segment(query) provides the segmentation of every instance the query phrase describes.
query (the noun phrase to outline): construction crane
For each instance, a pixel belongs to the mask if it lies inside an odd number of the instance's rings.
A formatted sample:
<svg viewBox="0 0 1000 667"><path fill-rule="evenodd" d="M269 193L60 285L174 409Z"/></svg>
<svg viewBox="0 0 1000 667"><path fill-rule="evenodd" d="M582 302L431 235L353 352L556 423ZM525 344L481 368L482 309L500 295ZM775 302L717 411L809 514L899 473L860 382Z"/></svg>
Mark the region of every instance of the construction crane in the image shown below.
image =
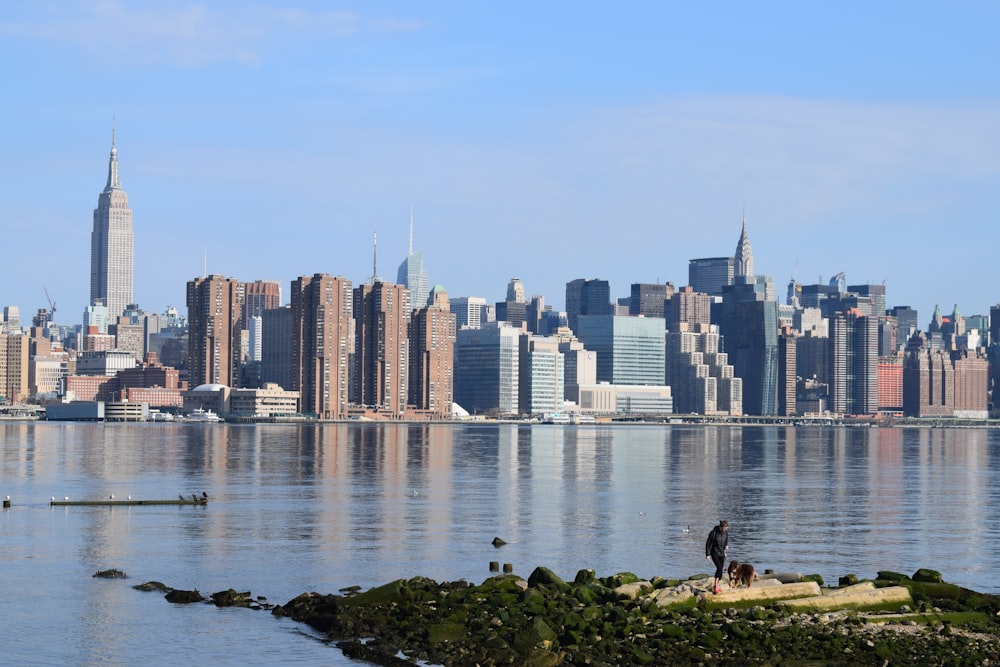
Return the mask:
<svg viewBox="0 0 1000 667"><path fill-rule="evenodd" d="M48 322L53 323L55 322L56 304L51 298L48 291L46 286L43 283L43 289L47 300L49 305L49 315Z"/></svg>

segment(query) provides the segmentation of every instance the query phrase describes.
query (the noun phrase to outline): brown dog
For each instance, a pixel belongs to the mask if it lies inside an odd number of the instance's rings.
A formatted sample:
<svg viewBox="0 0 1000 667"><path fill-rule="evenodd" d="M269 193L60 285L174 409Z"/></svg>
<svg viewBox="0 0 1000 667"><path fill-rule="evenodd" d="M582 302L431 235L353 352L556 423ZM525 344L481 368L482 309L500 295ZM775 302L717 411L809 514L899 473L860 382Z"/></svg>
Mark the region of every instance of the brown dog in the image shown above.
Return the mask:
<svg viewBox="0 0 1000 667"><path fill-rule="evenodd" d="M729 564L728 571L731 589L738 586L744 586L748 587L758 578L754 567L748 563L740 563L734 560Z"/></svg>

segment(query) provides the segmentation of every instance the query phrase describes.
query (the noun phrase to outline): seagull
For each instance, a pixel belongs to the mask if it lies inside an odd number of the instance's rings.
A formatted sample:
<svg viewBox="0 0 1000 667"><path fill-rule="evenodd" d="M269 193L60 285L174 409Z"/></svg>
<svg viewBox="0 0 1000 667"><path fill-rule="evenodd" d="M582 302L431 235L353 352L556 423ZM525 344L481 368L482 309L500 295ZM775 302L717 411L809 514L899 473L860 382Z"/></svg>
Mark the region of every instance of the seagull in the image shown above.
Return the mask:
<svg viewBox="0 0 1000 667"><path fill-rule="evenodd" d="M127 497L128 500L131 500L132 498L131 494L130 496L129 494Z"/></svg>
<svg viewBox="0 0 1000 667"><path fill-rule="evenodd" d="M109 500L114 500L115 498L114 494L113 493L109 495Z"/></svg>
<svg viewBox="0 0 1000 667"><path fill-rule="evenodd" d="M208 497L207 493L203 491L202 494L202 499L207 501Z"/></svg>
<svg viewBox="0 0 1000 667"><path fill-rule="evenodd" d="M690 532L690 525L686 526L688 527L682 529L682 532L686 532L684 533Z"/></svg>
<svg viewBox="0 0 1000 667"><path fill-rule="evenodd" d="M178 494L179 499L182 501L186 500L182 494Z"/></svg>
<svg viewBox="0 0 1000 667"><path fill-rule="evenodd" d="M192 494L192 498L193 502L197 503L198 502L198 498L196 494Z"/></svg>
<svg viewBox="0 0 1000 667"><path fill-rule="evenodd" d="M646 514L644 511L640 511L639 514L639 516L643 517L647 515Z"/></svg>
<svg viewBox="0 0 1000 667"><path fill-rule="evenodd" d="M68 501L69 499L69 498L67 495L65 498L64 496L64 501Z"/></svg>

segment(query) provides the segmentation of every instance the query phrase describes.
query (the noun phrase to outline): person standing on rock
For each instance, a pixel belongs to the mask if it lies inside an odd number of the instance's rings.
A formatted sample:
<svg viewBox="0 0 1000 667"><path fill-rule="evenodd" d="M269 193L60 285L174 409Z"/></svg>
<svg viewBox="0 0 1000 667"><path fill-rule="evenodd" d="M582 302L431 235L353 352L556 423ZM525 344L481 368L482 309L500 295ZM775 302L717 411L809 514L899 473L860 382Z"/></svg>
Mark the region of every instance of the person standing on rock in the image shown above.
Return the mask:
<svg viewBox="0 0 1000 667"><path fill-rule="evenodd" d="M719 524L712 529L707 538L705 547L706 559L712 561L715 566L714 585L713 590L716 594L721 592L721 585L728 547L728 521L722 520Z"/></svg>

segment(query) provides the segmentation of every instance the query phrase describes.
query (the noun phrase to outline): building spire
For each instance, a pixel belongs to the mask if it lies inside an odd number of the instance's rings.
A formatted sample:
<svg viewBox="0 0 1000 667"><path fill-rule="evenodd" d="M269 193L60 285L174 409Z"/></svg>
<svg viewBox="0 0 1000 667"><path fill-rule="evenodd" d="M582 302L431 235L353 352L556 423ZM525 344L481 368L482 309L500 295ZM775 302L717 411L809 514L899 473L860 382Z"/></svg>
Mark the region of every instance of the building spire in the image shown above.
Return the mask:
<svg viewBox="0 0 1000 667"><path fill-rule="evenodd" d="M113 121L111 150L110 153L108 179L104 192L108 192L122 188L119 178L119 172L116 145L115 127Z"/></svg>
<svg viewBox="0 0 1000 667"><path fill-rule="evenodd" d="M408 255L413 255L413 208L411 204L410 215L409 240L408 247Z"/></svg>
<svg viewBox="0 0 1000 667"><path fill-rule="evenodd" d="M754 272L752 249L749 240L746 225L745 210L744 208L742 223L742 228L740 238L738 242L734 259L734 278L742 277L746 279L744 284L749 284L753 282Z"/></svg>
<svg viewBox="0 0 1000 667"><path fill-rule="evenodd" d="M377 282L381 282L377 274L377 230L373 230L373 271L371 281L373 285Z"/></svg>

